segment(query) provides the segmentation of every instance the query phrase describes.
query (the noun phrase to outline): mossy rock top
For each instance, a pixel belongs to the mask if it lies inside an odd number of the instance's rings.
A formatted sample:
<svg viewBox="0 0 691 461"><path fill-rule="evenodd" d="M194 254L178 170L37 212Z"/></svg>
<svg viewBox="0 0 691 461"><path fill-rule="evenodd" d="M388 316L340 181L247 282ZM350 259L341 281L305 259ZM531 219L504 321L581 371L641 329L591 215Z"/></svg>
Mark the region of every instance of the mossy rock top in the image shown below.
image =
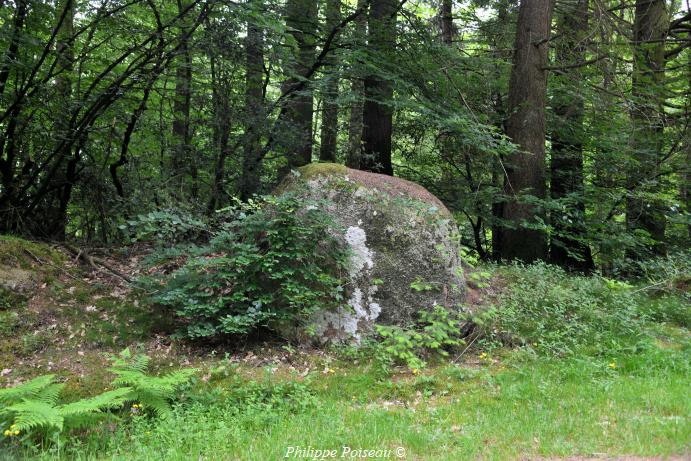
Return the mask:
<svg viewBox="0 0 691 461"><path fill-rule="evenodd" d="M352 254L347 282L345 286L347 305L337 311L318 313L314 319L315 331L322 342L354 339L358 341L373 328L376 323L401 325L410 324L417 320L417 313L436 304L460 310L464 292L464 285L458 248L458 231L450 213L440 200L421 186L403 179L351 169L332 163L318 163L305 166L290 173L277 189L277 193L290 193L310 203L318 203L339 225L342 239L350 246Z"/></svg>
<svg viewBox="0 0 691 461"><path fill-rule="evenodd" d="M434 195L418 184L401 178L358 170L349 168L343 165L332 163L313 163L298 168L284 180L277 190L282 192L290 188L290 184L296 181L307 181L316 179L320 177L343 178L365 187L383 192L393 197L405 198L417 201L435 208L442 214L452 216L445 205Z"/></svg>

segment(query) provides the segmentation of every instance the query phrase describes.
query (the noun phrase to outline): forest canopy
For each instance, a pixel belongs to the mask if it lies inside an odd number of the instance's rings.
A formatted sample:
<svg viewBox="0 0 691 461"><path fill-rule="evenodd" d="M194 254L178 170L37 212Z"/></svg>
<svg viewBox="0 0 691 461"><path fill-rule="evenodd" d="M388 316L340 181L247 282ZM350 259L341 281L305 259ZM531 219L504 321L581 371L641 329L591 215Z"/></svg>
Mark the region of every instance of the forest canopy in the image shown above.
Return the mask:
<svg viewBox="0 0 691 461"><path fill-rule="evenodd" d="M430 189L453 212L462 230L462 242L482 259L548 260L575 270L629 271L635 260L687 248L689 239L691 16L688 4L677 0L556 0L495 1L349 0L176 0L55 0L0 0L0 231L51 240L74 239L90 243L115 244L133 239L131 224L150 213L203 223L214 219L216 209L271 191L291 169L316 161L339 162L350 167L410 179Z"/></svg>

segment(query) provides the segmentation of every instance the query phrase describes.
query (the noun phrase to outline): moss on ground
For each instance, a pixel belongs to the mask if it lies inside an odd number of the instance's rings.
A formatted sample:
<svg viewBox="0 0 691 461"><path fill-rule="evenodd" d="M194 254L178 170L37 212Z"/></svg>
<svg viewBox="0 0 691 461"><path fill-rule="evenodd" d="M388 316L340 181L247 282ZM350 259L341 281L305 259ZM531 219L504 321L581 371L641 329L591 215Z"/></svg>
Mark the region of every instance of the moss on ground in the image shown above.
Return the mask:
<svg viewBox="0 0 691 461"><path fill-rule="evenodd" d="M38 265L52 273L62 266L66 260L66 256L59 251L44 243L32 242L18 237L5 235L0 235L0 265L4 265L28 270L35 269Z"/></svg>

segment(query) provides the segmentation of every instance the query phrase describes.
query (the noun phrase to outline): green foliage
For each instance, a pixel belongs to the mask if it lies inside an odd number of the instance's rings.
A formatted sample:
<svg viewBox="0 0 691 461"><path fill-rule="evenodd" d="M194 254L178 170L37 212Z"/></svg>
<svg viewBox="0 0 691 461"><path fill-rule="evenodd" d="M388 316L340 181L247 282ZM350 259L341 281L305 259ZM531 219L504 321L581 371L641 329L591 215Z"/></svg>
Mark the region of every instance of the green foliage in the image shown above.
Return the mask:
<svg viewBox="0 0 691 461"><path fill-rule="evenodd" d="M287 381L277 383L252 381L242 382L236 379L231 389L225 397L226 404L231 405L241 411L247 412L280 410L302 411L314 407L316 403L314 393L310 387L309 382Z"/></svg>
<svg viewBox="0 0 691 461"><path fill-rule="evenodd" d="M128 391L125 395L128 401L137 402L135 410L143 409L145 411L149 409L158 416L164 416L170 413L171 407L170 403L175 397L180 387L188 383L197 370L191 368L176 370L160 377L150 376L145 373L150 359L145 355L141 354L133 356L128 348L111 358L114 365L108 370L117 375L112 385Z"/></svg>
<svg viewBox="0 0 691 461"><path fill-rule="evenodd" d="M653 258L638 262L638 265L641 277L647 285L646 289L652 292L662 293L679 294L691 302L691 250L673 252L663 257Z"/></svg>
<svg viewBox="0 0 691 461"><path fill-rule="evenodd" d="M147 241L164 244L201 239L208 234L207 226L203 221L184 211L176 209L168 209L141 214L118 227L129 236L129 242Z"/></svg>
<svg viewBox="0 0 691 461"><path fill-rule="evenodd" d="M246 334L260 327L272 327L304 321L315 311L338 306L343 298L341 276L345 271L349 253L344 242L333 236L338 234L329 216L319 209L319 204L305 204L290 196L264 197L261 201L238 205L231 218L214 236L208 245L200 249L197 256L189 258L184 265L168 276L154 280L151 286L157 290L152 301L170 308L186 323L180 334L190 338L205 338L224 335Z"/></svg>
<svg viewBox="0 0 691 461"><path fill-rule="evenodd" d="M478 288L486 288L490 286L489 280L491 279L492 273L488 271L484 270L477 270L479 271L474 271L467 273L467 278L466 276L467 281L472 283Z"/></svg>
<svg viewBox="0 0 691 461"><path fill-rule="evenodd" d="M651 320L679 318L681 311L686 311L683 300L676 298L651 298L641 290L626 283L595 276L586 277L569 275L561 269L542 263L538 263L528 266L514 265L501 270L501 276L509 288L499 294L492 309L476 314L476 323L480 324L485 336L481 342L490 347L502 344L516 346L531 346L541 352L554 355L570 355L578 351L597 355L630 348L649 339L648 325Z"/></svg>
<svg viewBox="0 0 691 461"><path fill-rule="evenodd" d="M381 340L375 347L380 362L385 366L396 363L405 365L412 370L418 370L426 365L423 356L437 355L444 357L448 356L448 349L462 344L463 340L458 336L460 331L460 320L457 315L440 305L436 305L430 310L424 310L419 313L419 322L412 328L403 328L396 326L377 325L376 328Z"/></svg>
<svg viewBox="0 0 691 461"><path fill-rule="evenodd" d="M429 291L433 290L434 288L432 284L424 281L421 277L417 277L415 281L411 282L410 287L414 290L418 292Z"/></svg>
<svg viewBox="0 0 691 461"><path fill-rule="evenodd" d="M17 311L4 311L0 310L0 335L5 336L9 336L18 328L21 323L20 317ZM0 309L3 307L0 303ZM1 303L2 298L0 298Z"/></svg>
<svg viewBox="0 0 691 461"><path fill-rule="evenodd" d="M105 392L94 397L79 400L75 402L59 404L59 395L64 385L55 383L53 375L44 375L22 384L12 387L0 390L0 427L5 437L15 437L25 434L44 434L51 431L63 431L83 426L102 415L104 411L120 407L127 399L130 389L125 387Z"/></svg>
<svg viewBox="0 0 691 461"><path fill-rule="evenodd" d="M183 369L169 373L160 377L153 377L145 374L149 359L144 355L131 356L130 350L126 349L113 359L113 366L108 370L117 375L112 384L115 388L97 395L71 402L60 402L60 394L64 386L64 383L55 383L55 375L43 375L19 385L0 390L0 430L7 439L36 436L41 437L90 425L108 414L108 411L122 408L126 402L141 402L133 406L133 410L150 409L155 415L168 415L171 409L170 404L181 386L189 382L196 369Z"/></svg>

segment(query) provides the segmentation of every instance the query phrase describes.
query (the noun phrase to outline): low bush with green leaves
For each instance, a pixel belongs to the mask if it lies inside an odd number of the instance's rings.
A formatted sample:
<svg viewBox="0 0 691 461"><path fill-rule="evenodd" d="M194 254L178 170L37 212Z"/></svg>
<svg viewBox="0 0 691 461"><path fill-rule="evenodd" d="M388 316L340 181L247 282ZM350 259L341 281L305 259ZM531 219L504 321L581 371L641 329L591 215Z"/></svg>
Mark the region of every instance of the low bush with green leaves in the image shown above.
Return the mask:
<svg viewBox="0 0 691 461"><path fill-rule="evenodd" d="M120 230L126 233L130 242L152 242L160 244L165 244L202 239L208 236L208 226L204 221L190 213L183 210L171 209L164 209L142 214L130 219L126 223L119 226Z"/></svg>
<svg viewBox="0 0 691 461"><path fill-rule="evenodd" d="M217 231L207 246L201 247L180 267L171 273L145 282L156 291L151 299L157 304L171 308L184 324L179 334L189 338L207 338L250 333L260 328L279 328L283 325L304 322L317 310L335 308L342 304L343 279L349 255L346 243L337 237L336 225L326 213L320 210L318 203L306 204L288 195L278 197L266 197L259 201L236 207L232 218Z"/></svg>
<svg viewBox="0 0 691 461"><path fill-rule="evenodd" d="M637 262L641 278L643 281L645 290L654 293L660 293L681 294L687 301L691 302L691 250L671 252L667 255Z"/></svg>
<svg viewBox="0 0 691 461"><path fill-rule="evenodd" d="M443 306L435 305L432 309L419 311L419 322L411 328L404 328L397 326L378 325L376 329L381 341L375 347L380 363L386 366L392 364L402 364L413 370L418 370L426 365L424 357L435 355L444 357L448 356L448 349L461 345L464 341L460 338L461 330L461 318Z"/></svg>
<svg viewBox="0 0 691 461"><path fill-rule="evenodd" d="M541 263L525 266L516 264L501 269L501 277L508 288L499 294L490 309L476 314L485 337L480 341L486 347L497 345L521 346L528 345L546 353L559 356L572 354L577 351L593 355L606 353L631 347L648 338L648 325L652 320L673 319L683 317L684 303L680 298L667 299L652 297L642 289L621 281L607 279L600 276L574 276L557 267Z"/></svg>

